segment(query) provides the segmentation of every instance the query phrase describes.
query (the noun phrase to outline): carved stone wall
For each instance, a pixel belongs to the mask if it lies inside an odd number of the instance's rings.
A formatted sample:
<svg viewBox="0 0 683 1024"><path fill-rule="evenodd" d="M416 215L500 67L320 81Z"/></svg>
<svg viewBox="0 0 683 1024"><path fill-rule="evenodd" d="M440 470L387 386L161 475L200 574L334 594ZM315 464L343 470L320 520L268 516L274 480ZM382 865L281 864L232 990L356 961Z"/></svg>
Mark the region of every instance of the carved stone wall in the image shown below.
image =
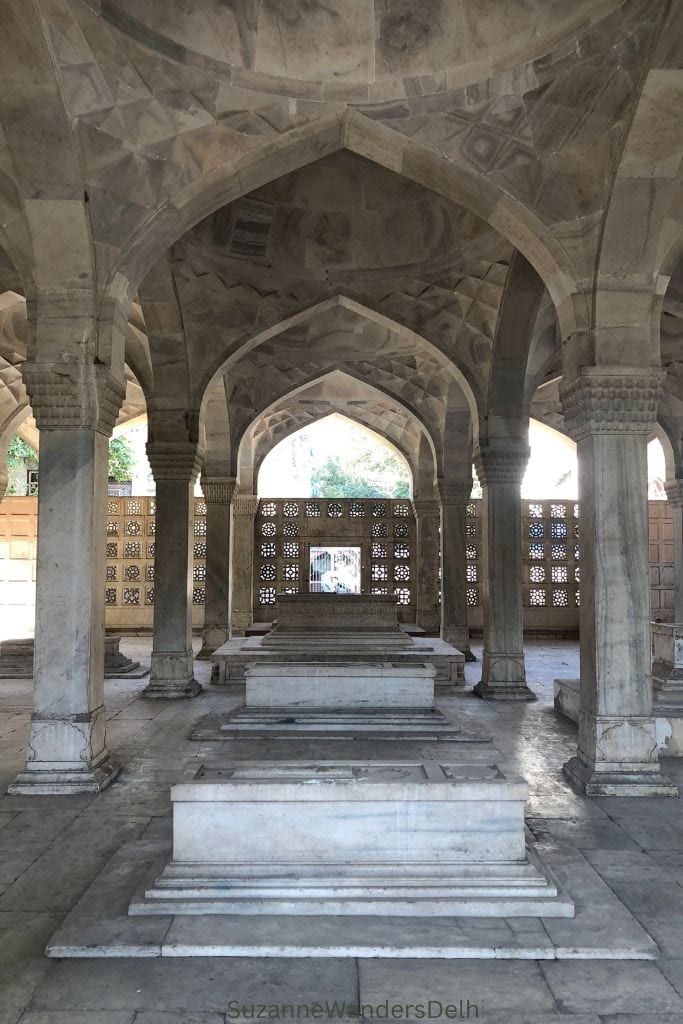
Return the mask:
<svg viewBox="0 0 683 1024"><path fill-rule="evenodd" d="M411 502L407 499L322 499L264 499L260 501L255 522L254 573L254 621L269 621L273 619L277 593L300 593L308 590L309 552L312 546L357 546L361 548L362 588L366 594L397 594L400 621L414 624L416 613L416 524Z"/></svg>
<svg viewBox="0 0 683 1024"><path fill-rule="evenodd" d="M414 513L410 500L337 499L263 499L255 521L254 592L254 620L269 621L273 618L272 592L301 592L308 577L308 549L311 544L359 544L362 549L364 592L381 593L401 589L400 618L407 623L415 621L416 539ZM526 630L577 632L580 559L576 502L556 499L522 501L524 622ZM149 630L152 626L154 591L154 497L108 498L106 578L105 582L106 624L110 630ZM35 598L35 551L37 524L36 497L6 497L0 505L0 639L32 634ZM674 619L673 527L670 503L662 501L649 502L652 618L666 622ZM467 600L469 625L476 630L482 623L481 586L481 501L473 499L467 505ZM193 588L193 626L202 626L206 567L206 503L195 498ZM385 515L373 514L384 507Z"/></svg>
<svg viewBox="0 0 683 1024"><path fill-rule="evenodd" d="M153 621L154 585L155 503L154 497L132 497L109 497L107 508L106 541L105 618L106 626L111 629L150 629ZM193 626L202 625L205 596L206 561L206 502L198 497L195 501L193 583Z"/></svg>

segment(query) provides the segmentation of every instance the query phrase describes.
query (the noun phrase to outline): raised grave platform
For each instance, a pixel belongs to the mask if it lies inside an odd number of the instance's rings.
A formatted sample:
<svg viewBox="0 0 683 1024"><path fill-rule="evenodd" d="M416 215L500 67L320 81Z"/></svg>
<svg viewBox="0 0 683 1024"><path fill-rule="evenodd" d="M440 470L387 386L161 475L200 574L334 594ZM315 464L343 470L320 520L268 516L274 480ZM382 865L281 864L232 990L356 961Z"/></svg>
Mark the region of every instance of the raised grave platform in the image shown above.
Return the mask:
<svg viewBox="0 0 683 1024"><path fill-rule="evenodd" d="M575 906L525 845L524 806L529 787L521 778L505 773L497 764L466 755L446 763L323 762L238 763L221 767L202 767L193 781L172 787L173 853L167 867L130 903L130 915L320 915L529 917L572 917Z"/></svg>
<svg viewBox="0 0 683 1024"><path fill-rule="evenodd" d="M270 661L281 663L337 663L374 665L391 662L398 666L412 667L427 663L434 666L436 685L463 686L465 657L462 653L439 639L409 636L398 624L395 598L391 595L298 594L278 596L277 624L266 636L232 639L214 652L212 681L225 684L238 683L243 680L248 666Z"/></svg>
<svg viewBox="0 0 683 1024"><path fill-rule="evenodd" d="M246 686L246 705L251 708L326 709L356 709L381 708L432 709L434 702L434 686L435 670L432 665L418 664L408 666L392 662L377 663L368 665L340 662L298 664L268 661L267 663L248 666L245 672Z"/></svg>
<svg viewBox="0 0 683 1024"><path fill-rule="evenodd" d="M23 638L21 639L11 639L0 642L0 678L33 678L34 638ZM140 662L127 658L119 649L121 636L105 636L105 655L104 676L111 678L127 677L132 678L141 678L148 673L149 668L141 668Z"/></svg>
<svg viewBox="0 0 683 1024"><path fill-rule="evenodd" d="M657 742L660 753L666 756L675 757L683 757L683 708L665 707L657 699L653 703L653 715L655 722ZM575 723L579 722L580 694L580 680L576 678L556 678L554 682L554 709Z"/></svg>

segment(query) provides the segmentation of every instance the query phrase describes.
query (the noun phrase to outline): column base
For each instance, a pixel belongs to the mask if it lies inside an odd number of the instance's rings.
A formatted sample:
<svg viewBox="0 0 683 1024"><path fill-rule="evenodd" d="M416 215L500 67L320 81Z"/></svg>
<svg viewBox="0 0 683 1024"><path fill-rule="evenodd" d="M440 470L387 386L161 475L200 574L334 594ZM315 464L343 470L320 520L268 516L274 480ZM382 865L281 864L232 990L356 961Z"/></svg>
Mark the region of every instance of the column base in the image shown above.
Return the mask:
<svg viewBox="0 0 683 1024"><path fill-rule="evenodd" d="M441 639L461 652L465 657L465 662L473 662L477 660L475 656L470 649L470 644L469 629L466 627L442 627L440 633Z"/></svg>
<svg viewBox="0 0 683 1024"><path fill-rule="evenodd" d="M25 796L97 794L106 788L119 774L121 769L120 765L111 761L108 752L104 751L98 760L89 766L81 762L30 762L23 771L19 772L15 781L8 786L7 794Z"/></svg>
<svg viewBox="0 0 683 1024"><path fill-rule="evenodd" d="M644 765L629 765L615 771L615 766L611 766L611 771L597 770L577 755L563 765L563 774L574 788L588 796L649 797L679 797L678 787L660 772L659 763Z"/></svg>
<svg viewBox="0 0 683 1024"><path fill-rule="evenodd" d="M194 678L185 682L169 679L156 679L150 682L141 693L142 697L149 699L169 700L191 698L198 696L202 691L202 685Z"/></svg>
<svg viewBox="0 0 683 1024"><path fill-rule="evenodd" d="M149 684L142 692L142 696L151 699L164 699L168 700L189 698L196 697L203 689L193 676L193 653L190 648L184 651L170 652L152 652Z"/></svg>
<svg viewBox="0 0 683 1024"><path fill-rule="evenodd" d="M487 700L528 701L533 701L537 699L536 694L525 684L488 683L483 680L474 686L473 693L482 699Z"/></svg>
<svg viewBox="0 0 683 1024"><path fill-rule="evenodd" d="M228 627L205 627L203 631L202 642L202 646L196 657L197 660L210 660L213 653L230 639L230 631Z"/></svg>
<svg viewBox="0 0 683 1024"><path fill-rule="evenodd" d="M199 652L195 656L195 660L210 661L212 655L217 648L212 644L207 645L203 645Z"/></svg>

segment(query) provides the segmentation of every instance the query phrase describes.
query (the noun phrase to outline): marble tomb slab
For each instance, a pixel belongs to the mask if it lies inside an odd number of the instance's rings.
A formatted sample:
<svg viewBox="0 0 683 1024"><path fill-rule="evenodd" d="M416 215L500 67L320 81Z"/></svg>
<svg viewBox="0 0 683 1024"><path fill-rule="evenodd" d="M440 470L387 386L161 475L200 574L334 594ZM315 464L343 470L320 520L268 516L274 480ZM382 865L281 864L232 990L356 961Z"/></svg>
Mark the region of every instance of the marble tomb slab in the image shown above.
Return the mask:
<svg viewBox="0 0 683 1024"><path fill-rule="evenodd" d="M296 664L279 662L248 666L245 672L246 686L246 706L254 708L276 707L321 709L414 708L430 709L434 703L434 680L436 672L432 665L419 664L407 666L389 662L367 665L345 662Z"/></svg>
<svg viewBox="0 0 683 1024"><path fill-rule="evenodd" d="M574 905L525 847L524 804L529 792L525 781L495 764L462 755L449 763L335 762L238 763L223 767L202 767L192 781L172 787L173 823L173 854L164 871L130 904L130 914L248 914L420 916L573 916Z"/></svg>
<svg viewBox="0 0 683 1024"><path fill-rule="evenodd" d="M247 666L273 661L278 663L289 662L299 664L340 661L365 665L385 663L388 659L395 664L408 666L430 664L436 669L435 686L461 687L465 685L464 673L465 657L461 652L439 639L423 637L412 638L412 647L389 651L366 638L361 644L352 636L342 643L337 633L333 636L319 636L316 643L302 635L291 649L270 649L264 645L265 638L234 638L216 650L210 658L213 664L212 682L220 684L243 684Z"/></svg>
<svg viewBox="0 0 683 1024"><path fill-rule="evenodd" d="M397 601L393 595L344 595L317 593L277 596L277 618L272 629L264 636L232 639L213 653L213 682L230 683L243 679L248 666L261 664L269 659L279 664L290 662L297 664L316 663L378 665L388 662L409 667L431 664L436 670L436 684L464 685L464 654L441 640L408 635L399 625Z"/></svg>

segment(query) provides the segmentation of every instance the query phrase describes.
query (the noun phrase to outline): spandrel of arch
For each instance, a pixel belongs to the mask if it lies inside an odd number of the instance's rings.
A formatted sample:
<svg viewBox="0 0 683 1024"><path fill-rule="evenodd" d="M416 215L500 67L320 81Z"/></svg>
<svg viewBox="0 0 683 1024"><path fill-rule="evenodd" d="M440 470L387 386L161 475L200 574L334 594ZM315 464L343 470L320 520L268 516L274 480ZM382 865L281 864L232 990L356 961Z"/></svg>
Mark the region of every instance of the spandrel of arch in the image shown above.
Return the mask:
<svg viewBox="0 0 683 1024"><path fill-rule="evenodd" d="M455 202L491 226L529 259L549 290L562 321L565 337L585 328L587 321L587 304L576 295L576 274L568 254L538 216L488 177L480 176L471 168L352 109L328 114L303 126L299 126L241 156L236 162L212 168L158 209L134 235L110 273L103 300L102 333L116 331L114 312L134 295L148 271L176 241L207 216L265 184L345 148Z"/></svg>
<svg viewBox="0 0 683 1024"><path fill-rule="evenodd" d="M278 443L298 430L337 411L348 419L374 431L396 447L405 456L413 476L415 494L425 498L432 495L441 462L441 441L430 434L428 427L402 399L345 370L333 369L291 389L271 403L264 406L238 438L232 437L233 448L238 445L237 452L233 454L237 467L238 485L242 491L252 491L255 477L265 457ZM460 392L460 400L464 403L464 396Z"/></svg>
<svg viewBox="0 0 683 1024"><path fill-rule="evenodd" d="M272 449L262 462L258 476L258 497L399 497L412 495L413 481L411 469L403 453L386 439L369 428L338 413L333 413L295 432ZM326 466L332 471L326 475L328 480L337 468L340 488L333 493L315 486Z"/></svg>
<svg viewBox="0 0 683 1024"><path fill-rule="evenodd" d="M203 374L196 387L197 400L200 404L199 419L203 417L206 400L212 386L243 358L254 350L274 339L284 336L288 330L310 324L314 326L319 319L339 309L360 324L365 323L378 326L394 334L406 345L425 352L430 361L454 381L462 391L467 407L476 421L479 396L474 383L451 359L434 344L408 326L341 293L329 299L317 302L293 315L282 318L273 317L273 323L254 334L248 335L228 353L221 353ZM336 367L318 367L317 376ZM179 389L182 382L179 376Z"/></svg>

